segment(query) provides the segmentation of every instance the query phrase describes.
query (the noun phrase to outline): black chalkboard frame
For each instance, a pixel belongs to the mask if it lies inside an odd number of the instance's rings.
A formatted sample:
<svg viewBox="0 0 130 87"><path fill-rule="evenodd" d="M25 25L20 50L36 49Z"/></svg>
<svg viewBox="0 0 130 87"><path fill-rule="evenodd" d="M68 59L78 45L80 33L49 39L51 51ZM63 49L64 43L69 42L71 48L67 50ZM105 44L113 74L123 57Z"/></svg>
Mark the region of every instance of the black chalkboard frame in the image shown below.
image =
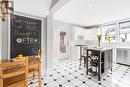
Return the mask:
<svg viewBox="0 0 130 87"><path fill-rule="evenodd" d="M10 58L14 58L18 55L21 54L25 56L29 56L36 55L39 49L41 49L41 43L42 27L42 20L35 18L28 16L30 17L23 15L25 16L17 14L15 15L10 15ZM28 44L26 39L25 43L18 43L20 40L21 42L21 39L17 39L15 38L22 37L22 35L22 33L20 37L20 35L16 35L16 30L18 34L19 30L21 32L30 32L31 30L32 36L33 38L37 37L38 38L38 42L37 43L33 43L35 40L29 39L27 39L32 41L33 42L32 43L30 41ZM22 29L18 29L21 28L22 27L16 25L19 25L20 22L19 21L15 21L17 23L14 23L14 18L15 19L19 18L18 19L20 18L18 17L22 18L22 22L23 21L25 20L25 24L28 23L26 20L33 21L38 21L38 28L37 30L34 26L23 27L23 29ZM34 27L34 29L30 30L32 29L24 29L25 28L33 28ZM23 36L27 37L28 36L24 35ZM17 29L15 29L16 27ZM14 34L15 32L15 36ZM35 22L34 23L35 25ZM24 26L24 23L23 24ZM17 43L16 42L17 40Z"/></svg>

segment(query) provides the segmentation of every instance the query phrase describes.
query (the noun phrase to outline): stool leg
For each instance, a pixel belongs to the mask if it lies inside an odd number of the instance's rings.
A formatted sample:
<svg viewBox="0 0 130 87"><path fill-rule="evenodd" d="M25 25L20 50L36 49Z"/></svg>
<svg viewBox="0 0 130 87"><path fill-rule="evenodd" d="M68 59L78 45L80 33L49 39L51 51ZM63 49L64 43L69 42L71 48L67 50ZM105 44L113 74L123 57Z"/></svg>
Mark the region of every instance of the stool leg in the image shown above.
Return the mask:
<svg viewBox="0 0 130 87"><path fill-rule="evenodd" d="M88 58L86 58L86 75L88 75Z"/></svg>
<svg viewBox="0 0 130 87"><path fill-rule="evenodd" d="M86 67L86 57L84 57L84 67Z"/></svg>
<svg viewBox="0 0 130 87"><path fill-rule="evenodd" d="M79 69L81 69L82 59L80 57L80 62Z"/></svg>
<svg viewBox="0 0 130 87"><path fill-rule="evenodd" d="M81 68L82 58L82 46L80 46L80 61L79 70Z"/></svg>

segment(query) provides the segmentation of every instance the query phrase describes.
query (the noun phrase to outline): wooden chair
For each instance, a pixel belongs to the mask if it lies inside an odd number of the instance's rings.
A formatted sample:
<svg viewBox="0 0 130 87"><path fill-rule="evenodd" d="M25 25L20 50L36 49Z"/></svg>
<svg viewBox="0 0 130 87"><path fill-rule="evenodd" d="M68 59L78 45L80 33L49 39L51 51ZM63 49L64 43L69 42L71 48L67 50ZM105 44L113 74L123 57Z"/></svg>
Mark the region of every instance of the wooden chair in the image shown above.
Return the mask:
<svg viewBox="0 0 130 87"><path fill-rule="evenodd" d="M29 74L33 75L34 78L37 74L38 76L38 81L39 79L38 83L39 81L39 87L43 86L42 85L42 81L41 77L42 79L41 74L41 70L42 56L42 51L40 49L38 52L37 58L29 58Z"/></svg>
<svg viewBox="0 0 130 87"><path fill-rule="evenodd" d="M15 60L9 61L11 60L1 61L0 64L0 87L28 87L28 57L26 57L25 60L19 60L21 61Z"/></svg>

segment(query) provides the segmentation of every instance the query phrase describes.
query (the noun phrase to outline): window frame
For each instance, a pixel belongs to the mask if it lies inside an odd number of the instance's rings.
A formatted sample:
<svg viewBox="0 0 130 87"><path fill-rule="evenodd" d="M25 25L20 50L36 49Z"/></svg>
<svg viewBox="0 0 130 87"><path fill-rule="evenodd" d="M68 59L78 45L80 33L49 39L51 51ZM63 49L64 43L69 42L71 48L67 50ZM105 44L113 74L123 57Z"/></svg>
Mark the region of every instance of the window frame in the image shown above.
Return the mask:
<svg viewBox="0 0 130 87"><path fill-rule="evenodd" d="M114 34L110 34L109 36L111 37L115 36L115 39L110 42L116 42L116 31L117 33L116 29L117 27L116 23L110 23L112 24L103 25L101 29L102 39L102 43L106 43L109 42L105 39L103 41L103 36L104 38L106 37L105 32L103 29L105 29L105 28L103 27L111 26L115 26L113 27L115 31L114 30ZM106 30L108 30L109 33L110 31L110 29L108 28L107 27ZM104 34L103 35L103 33L104 33Z"/></svg>
<svg viewBox="0 0 130 87"><path fill-rule="evenodd" d="M121 24L123 24L124 23L125 24L125 23L129 23L129 26L130 26L130 20L127 21L119 22L119 41L121 41L121 34L130 34L130 31L129 32L127 32L128 30L125 31L125 32L123 32L123 33L121 32ZM130 40L127 40L127 38L126 38L127 36L125 36L125 38L126 39L125 42L129 42ZM130 27L129 27L130 28Z"/></svg>

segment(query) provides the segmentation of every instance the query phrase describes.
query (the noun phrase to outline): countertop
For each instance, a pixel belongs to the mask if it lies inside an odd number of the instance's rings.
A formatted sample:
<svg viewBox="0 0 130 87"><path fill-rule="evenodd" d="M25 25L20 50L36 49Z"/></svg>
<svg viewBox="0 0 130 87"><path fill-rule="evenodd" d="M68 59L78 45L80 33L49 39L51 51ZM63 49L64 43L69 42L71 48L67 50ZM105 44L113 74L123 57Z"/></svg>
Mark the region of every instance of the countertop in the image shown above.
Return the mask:
<svg viewBox="0 0 130 87"><path fill-rule="evenodd" d="M107 50L111 50L113 48L109 47L103 47L105 48L99 47L91 47L93 48L89 47L91 48L88 47L87 49L92 50L103 51Z"/></svg>
<svg viewBox="0 0 130 87"><path fill-rule="evenodd" d="M130 49L130 47L116 47L116 49Z"/></svg>

